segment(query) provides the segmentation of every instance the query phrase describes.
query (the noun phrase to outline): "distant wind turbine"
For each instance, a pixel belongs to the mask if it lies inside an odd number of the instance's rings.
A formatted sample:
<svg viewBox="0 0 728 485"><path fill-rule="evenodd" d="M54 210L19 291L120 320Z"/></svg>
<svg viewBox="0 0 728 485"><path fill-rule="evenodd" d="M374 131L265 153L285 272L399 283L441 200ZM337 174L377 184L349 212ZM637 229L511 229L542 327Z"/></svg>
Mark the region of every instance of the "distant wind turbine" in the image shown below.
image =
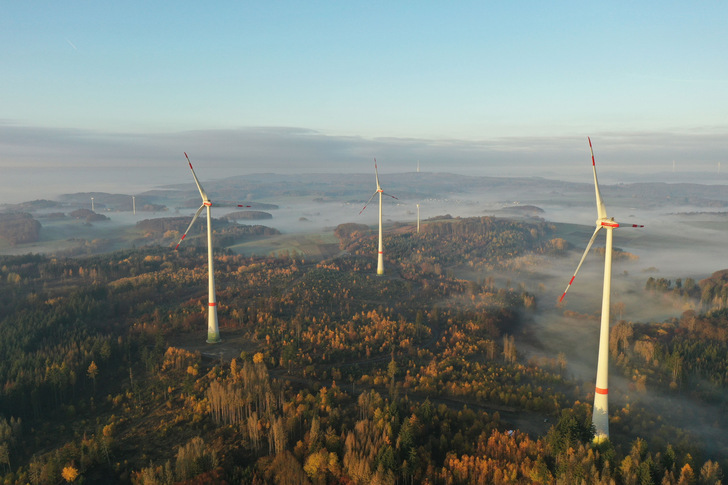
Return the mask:
<svg viewBox="0 0 728 485"><path fill-rule="evenodd" d="M378 171L376 159L374 159L375 167L376 187L375 191L359 213L360 214L364 211L375 195L379 194L379 228L378 251L378 256L377 275L384 275L383 254L383 246L382 223L382 195L387 195L387 196L398 200L398 198L392 195L384 193L380 185L378 175Z"/></svg>
<svg viewBox="0 0 728 485"><path fill-rule="evenodd" d="M136 211L135 196L132 196L133 208L133 214L136 215Z"/></svg>
<svg viewBox="0 0 728 485"><path fill-rule="evenodd" d="M221 342L218 324L217 309L217 303L215 290L214 269L212 234L211 202L201 185L196 175L188 156L185 151L185 157L186 157L195 182L202 198L202 204L193 217L191 222L175 247L175 250L177 250L203 209L206 209L207 221L208 270L209 295L208 312L208 332L207 343L217 343ZM237 205L240 207L251 207L249 206Z"/></svg>
<svg viewBox="0 0 728 485"><path fill-rule="evenodd" d="M418 202L417 207L417 232L419 235L420 229L420 205Z"/></svg>
<svg viewBox="0 0 728 485"><path fill-rule="evenodd" d="M559 301L562 301L573 282L597 235L603 227L606 231L605 266L604 273L602 306L598 360L594 402L592 422L595 428L595 441L601 441L609 438L608 403L608 367L610 300L612 255L613 249L613 229L620 227L645 227L641 225L622 225L607 216L606 208L602 200L598 184L593 150L590 138L588 138L592 158L596 200L598 217L596 221L596 228L573 275Z"/></svg>
<svg viewBox="0 0 728 485"><path fill-rule="evenodd" d="M94 211L95 211L94 202L94 197L91 197L91 210Z"/></svg>

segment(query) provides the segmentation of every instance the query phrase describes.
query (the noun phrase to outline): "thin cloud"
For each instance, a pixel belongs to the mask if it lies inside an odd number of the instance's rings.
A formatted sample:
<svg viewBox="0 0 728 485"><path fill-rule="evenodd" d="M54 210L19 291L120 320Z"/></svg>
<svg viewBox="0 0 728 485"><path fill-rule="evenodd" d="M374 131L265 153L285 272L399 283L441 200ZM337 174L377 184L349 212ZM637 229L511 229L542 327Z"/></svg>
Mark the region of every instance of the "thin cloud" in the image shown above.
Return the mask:
<svg viewBox="0 0 728 485"><path fill-rule="evenodd" d="M168 133L116 133L74 129L23 126L0 122L0 166L73 167L120 166L172 168L179 165L184 150L222 177L226 173L239 174L262 171L284 173L331 172L349 173L365 171L367 162L377 156L386 172L415 171L417 159L424 171L447 171L485 175L552 176L568 172L589 158L586 134L564 137L518 137L484 138L480 140L393 138L372 138L330 135L309 129L293 127L246 127L237 129L188 131ZM643 173L670 170L674 159L682 171L712 170L719 161L728 161L728 130L713 129L700 132L611 132L590 134L601 170Z"/></svg>

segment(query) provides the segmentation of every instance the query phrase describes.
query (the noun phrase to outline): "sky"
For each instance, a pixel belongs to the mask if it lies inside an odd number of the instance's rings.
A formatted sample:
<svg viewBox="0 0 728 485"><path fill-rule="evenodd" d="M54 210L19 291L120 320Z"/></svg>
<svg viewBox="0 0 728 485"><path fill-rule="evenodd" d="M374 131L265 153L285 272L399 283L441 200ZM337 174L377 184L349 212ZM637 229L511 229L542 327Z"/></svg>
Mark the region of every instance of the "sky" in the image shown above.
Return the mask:
<svg viewBox="0 0 728 485"><path fill-rule="evenodd" d="M27 170L57 181L65 170L82 170L75 182L93 181L92 167L111 173L106 185L176 183L189 178L181 152L187 151L209 171L197 168L201 178L265 171L365 171L373 157L390 162L388 170L403 170L420 160L436 168L476 166L487 173L566 174L581 166L589 134L607 166L643 171L648 164L711 171L722 161L728 172L728 65L726 61L728 2L569 2L340 2L328 1L220 2L72 1L5 2L0 9L0 93L0 172L0 198L28 182Z"/></svg>

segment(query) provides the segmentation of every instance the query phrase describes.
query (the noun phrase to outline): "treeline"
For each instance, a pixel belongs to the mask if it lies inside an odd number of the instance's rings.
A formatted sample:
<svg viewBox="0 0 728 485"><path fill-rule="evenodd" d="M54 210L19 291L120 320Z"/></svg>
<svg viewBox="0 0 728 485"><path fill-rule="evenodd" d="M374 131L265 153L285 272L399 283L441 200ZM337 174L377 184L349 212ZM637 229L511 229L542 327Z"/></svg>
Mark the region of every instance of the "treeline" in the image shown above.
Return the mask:
<svg viewBox="0 0 728 485"><path fill-rule="evenodd" d="M655 385L675 390L686 389L720 396L722 392L714 392L700 383L707 381L723 390L728 384L728 362L725 358L728 353L728 310L723 309L705 314L698 314L693 311L686 311L680 318L670 322L656 323L641 323L620 322L612 327L610 337L610 349L618 364L626 368L630 374L640 376L636 381L640 390L644 391L647 385ZM728 401L721 396L720 401L728 405Z"/></svg>
<svg viewBox="0 0 728 485"><path fill-rule="evenodd" d="M79 208L69 213L69 216L75 219L83 219L86 223L107 221L111 219L106 216L85 208Z"/></svg>
<svg viewBox="0 0 728 485"><path fill-rule="evenodd" d="M699 302L704 310L709 310L722 309L728 307L728 270L723 270L713 273L711 276L696 283L693 278L686 278L684 281L680 278L676 278L674 282L670 279L649 277L645 285L645 289L649 291L663 293L671 293L676 296L692 299Z"/></svg>
<svg viewBox="0 0 728 485"><path fill-rule="evenodd" d="M272 219L273 217L271 213L260 211L256 211L251 210L247 211L239 211L230 213L224 216L227 220L253 220Z"/></svg>
<svg viewBox="0 0 728 485"><path fill-rule="evenodd" d="M674 282L670 279L660 277L660 278L649 277L646 282L645 287L647 291L666 293L671 292L680 297L687 297L696 299L700 299L701 293L700 287L693 278L686 278L684 282L683 282L682 278L676 278Z"/></svg>
<svg viewBox="0 0 728 485"><path fill-rule="evenodd" d="M724 270L713 273L709 278L700 281L701 297L701 302L710 308L715 309L723 309L728 307L728 270Z"/></svg>
<svg viewBox="0 0 728 485"><path fill-rule="evenodd" d="M227 247L244 238L252 236L266 236L280 234L277 229L259 225L243 225L232 222L226 218L213 219L214 243L215 247ZM136 227L144 232L146 239L156 240L161 244L170 244L178 241L191 222L191 217L172 217L166 218L147 219L137 222ZM206 237L192 237L200 234L204 234L206 221L203 215L197 219L195 226L190 229L185 245L206 246Z"/></svg>
<svg viewBox="0 0 728 485"><path fill-rule="evenodd" d="M485 270L501 267L519 257L529 253L547 254L551 255L562 254L568 249L568 243L561 238L551 238L554 228L545 222L527 222L491 217L453 218L433 221L422 224L420 233L404 232L384 233L385 258L396 265L416 268L425 273L442 274L443 268L464 265L474 269ZM334 233L340 238L340 246L354 255L365 256L376 253L376 236L365 226L353 224L341 224Z"/></svg>
<svg viewBox="0 0 728 485"><path fill-rule="evenodd" d="M39 240L41 225L31 214L23 212L17 212L15 213L0 213L0 237L12 245L34 242Z"/></svg>

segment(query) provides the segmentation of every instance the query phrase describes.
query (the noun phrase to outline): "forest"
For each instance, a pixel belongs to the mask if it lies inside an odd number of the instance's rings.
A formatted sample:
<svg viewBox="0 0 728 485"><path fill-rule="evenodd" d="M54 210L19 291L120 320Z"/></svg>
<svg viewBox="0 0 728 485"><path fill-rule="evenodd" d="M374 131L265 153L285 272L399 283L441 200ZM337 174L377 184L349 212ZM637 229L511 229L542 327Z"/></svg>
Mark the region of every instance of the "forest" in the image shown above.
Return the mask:
<svg viewBox="0 0 728 485"><path fill-rule="evenodd" d="M12 245L38 241L41 225L30 213L24 212L12 212L10 213L0 213L0 239L4 240Z"/></svg>
<svg viewBox="0 0 728 485"><path fill-rule="evenodd" d="M173 241L177 242L190 223L190 217L168 217L164 218L145 219L137 222L136 226L142 233L141 241L145 244L169 244ZM217 219L213 218L212 222L215 228L216 234L214 241L215 247L224 247L246 237L279 234L279 230L265 226L237 224L230 221L234 218L223 218ZM206 245L206 241L200 238L191 238L189 243L201 246ZM198 222L195 228L191 229L191 234L198 230L205 227Z"/></svg>
<svg viewBox="0 0 728 485"><path fill-rule="evenodd" d="M517 284L496 285L495 273L530 253L558 257L569 249L550 224L488 217L463 219L443 217L426 223L419 234L410 227L397 227L385 236L387 275L376 277L376 236L363 225L341 225L336 231L343 252L335 258L311 261L298 254L246 258L217 247L215 262L222 345L205 345L207 298L206 248L191 244L175 252L165 245L78 258L31 255L0 258L0 473L5 484L110 483L157 484L186 483L434 484L503 483L572 484L721 484L728 452L663 417L644 400L611 407L611 442L592 443L591 408L594 385L571 378L563 353L536 361L519 354L521 331L538 308L538 297ZM614 322L610 337L610 351L615 368L629 379L636 395L649 387L726 408L728 319L724 298L725 272L699 282L648 280L644 292L678 305L692 304L680 317L667 322ZM170 244L181 225L173 218L162 224L143 223ZM457 278L455 267L476 269L482 277L474 281ZM724 413L714 417L717 430L728 429Z"/></svg>

